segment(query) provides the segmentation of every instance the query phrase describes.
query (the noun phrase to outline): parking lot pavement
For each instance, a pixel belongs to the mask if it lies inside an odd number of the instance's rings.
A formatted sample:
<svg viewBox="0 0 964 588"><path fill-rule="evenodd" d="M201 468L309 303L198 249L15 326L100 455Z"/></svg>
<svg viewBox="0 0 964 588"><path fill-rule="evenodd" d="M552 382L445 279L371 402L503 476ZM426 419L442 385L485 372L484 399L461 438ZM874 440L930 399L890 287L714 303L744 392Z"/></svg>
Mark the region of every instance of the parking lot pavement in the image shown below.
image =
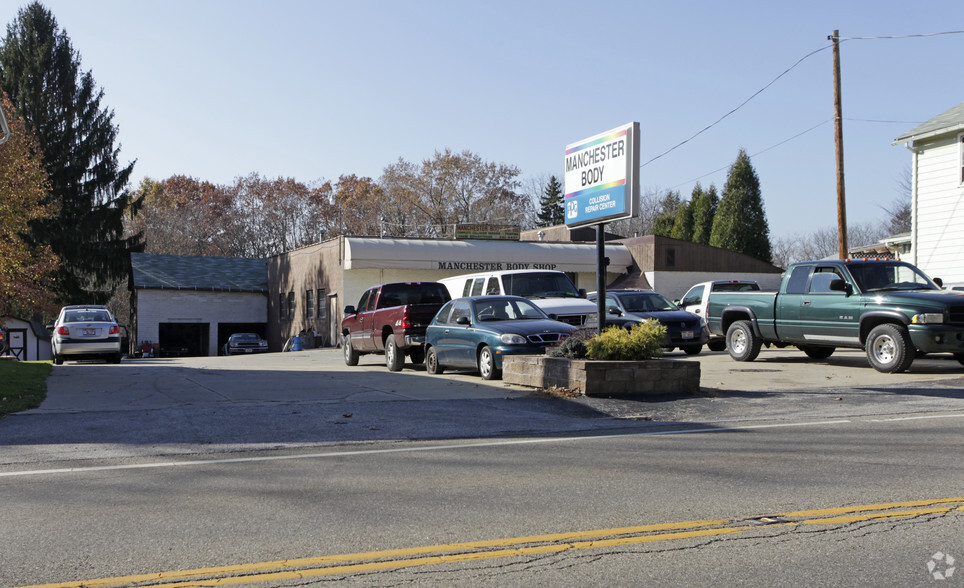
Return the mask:
<svg viewBox="0 0 964 588"><path fill-rule="evenodd" d="M906 374L881 374L870 368L862 351L839 351L826 361L812 361L796 350L764 350L756 362L734 362L726 353L668 354L667 358L701 362L703 387L700 396L628 398L553 398L533 389L485 381L472 372L428 375L423 366L406 365L402 372L389 372L379 356L364 356L359 366L346 367L338 348L246 356L124 360L120 365L69 362L55 367L47 381L48 394L42 406L0 419L0 465L57 460L117 458L295 449L337 443L406 440L466 439L499 436L535 436L740 425L748 422L932 414L964 411L964 367L952 359L935 357L919 358Z"/></svg>

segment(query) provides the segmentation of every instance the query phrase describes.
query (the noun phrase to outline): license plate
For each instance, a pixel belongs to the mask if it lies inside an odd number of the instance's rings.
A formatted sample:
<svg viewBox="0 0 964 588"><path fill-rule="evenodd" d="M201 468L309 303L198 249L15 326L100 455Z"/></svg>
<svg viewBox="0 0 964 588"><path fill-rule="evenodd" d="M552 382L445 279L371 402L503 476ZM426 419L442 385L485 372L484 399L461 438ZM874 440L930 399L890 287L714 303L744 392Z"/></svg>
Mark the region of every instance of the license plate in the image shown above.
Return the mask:
<svg viewBox="0 0 964 588"><path fill-rule="evenodd" d="M690 339L694 338L694 332L692 331L683 331L682 330L681 335L683 339Z"/></svg>
<svg viewBox="0 0 964 588"><path fill-rule="evenodd" d="M83 335L86 336L94 336L98 333L96 333L96 329L83 329Z"/></svg>
<svg viewBox="0 0 964 588"><path fill-rule="evenodd" d="M250 349L244 349L245 353L252 353L253 350L249 348Z"/></svg>

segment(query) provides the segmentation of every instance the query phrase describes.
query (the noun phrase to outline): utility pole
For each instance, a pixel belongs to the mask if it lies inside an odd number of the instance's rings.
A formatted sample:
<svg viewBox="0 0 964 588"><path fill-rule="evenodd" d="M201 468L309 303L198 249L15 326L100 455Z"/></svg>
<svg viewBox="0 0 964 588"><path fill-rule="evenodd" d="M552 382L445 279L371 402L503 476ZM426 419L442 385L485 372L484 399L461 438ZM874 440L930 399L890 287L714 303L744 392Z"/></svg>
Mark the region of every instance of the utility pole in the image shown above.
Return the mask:
<svg viewBox="0 0 964 588"><path fill-rule="evenodd" d="M827 38L832 41L833 52L833 70L835 121L836 186L837 190L838 236L839 259L846 259L848 255L847 228L845 193L843 140L839 45L839 31L834 29L833 34Z"/></svg>

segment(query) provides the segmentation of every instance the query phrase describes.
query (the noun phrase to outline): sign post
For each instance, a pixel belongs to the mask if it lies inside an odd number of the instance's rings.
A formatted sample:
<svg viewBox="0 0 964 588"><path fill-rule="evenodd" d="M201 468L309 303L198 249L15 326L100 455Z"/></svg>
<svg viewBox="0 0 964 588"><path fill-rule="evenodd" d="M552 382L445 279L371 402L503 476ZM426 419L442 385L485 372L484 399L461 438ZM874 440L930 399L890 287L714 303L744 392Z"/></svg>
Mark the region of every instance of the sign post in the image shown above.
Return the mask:
<svg viewBox="0 0 964 588"><path fill-rule="evenodd" d="M565 217L567 227L572 228L595 225L597 233L597 305L599 333L605 328L606 308L605 304L606 268L604 229L606 222L636 217L639 199L639 122L633 122L568 145L565 154Z"/></svg>

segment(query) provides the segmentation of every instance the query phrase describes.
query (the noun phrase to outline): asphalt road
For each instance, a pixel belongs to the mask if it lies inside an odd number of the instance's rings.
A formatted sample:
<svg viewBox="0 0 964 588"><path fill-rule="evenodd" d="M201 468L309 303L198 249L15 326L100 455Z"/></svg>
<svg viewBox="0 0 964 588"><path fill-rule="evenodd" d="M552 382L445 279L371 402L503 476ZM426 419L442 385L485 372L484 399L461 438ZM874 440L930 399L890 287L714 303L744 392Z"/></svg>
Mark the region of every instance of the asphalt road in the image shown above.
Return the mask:
<svg viewBox="0 0 964 588"><path fill-rule="evenodd" d="M758 361L741 365L724 354L670 357L702 363L704 394L695 398L561 399L463 374L427 375L421 367L390 374L375 356L347 369L336 349L249 357L135 360L116 365L70 364L55 367L44 406L0 420L1 586L118 578L103 585L201 585L213 578L269 586L311 585L334 581L356 586L539 585L933 585L929 563L939 572L952 567L936 553L964 557L964 469L959 456L964 417L964 367L947 359L923 358L906 374L878 375L858 352L839 352L826 362L805 361L800 352L765 350Z"/></svg>

